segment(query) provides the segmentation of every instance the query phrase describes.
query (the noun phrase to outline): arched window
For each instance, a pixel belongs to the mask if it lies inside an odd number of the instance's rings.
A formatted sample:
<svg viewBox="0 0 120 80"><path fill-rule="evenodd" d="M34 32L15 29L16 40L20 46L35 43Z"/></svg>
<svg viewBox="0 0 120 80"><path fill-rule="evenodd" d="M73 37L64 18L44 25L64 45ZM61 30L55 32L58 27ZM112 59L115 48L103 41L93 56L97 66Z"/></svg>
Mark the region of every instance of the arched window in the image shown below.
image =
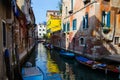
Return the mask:
<svg viewBox="0 0 120 80"><path fill-rule="evenodd" d="M79 45L85 45L85 40L82 36L79 40Z"/></svg>

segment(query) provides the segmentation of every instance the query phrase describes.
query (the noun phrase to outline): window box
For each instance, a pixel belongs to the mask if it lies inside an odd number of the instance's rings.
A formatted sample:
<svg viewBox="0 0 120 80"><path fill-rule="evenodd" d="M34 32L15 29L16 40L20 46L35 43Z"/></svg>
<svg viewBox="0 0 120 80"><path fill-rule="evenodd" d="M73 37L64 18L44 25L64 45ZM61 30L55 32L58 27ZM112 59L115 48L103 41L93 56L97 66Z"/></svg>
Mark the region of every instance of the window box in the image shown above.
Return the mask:
<svg viewBox="0 0 120 80"><path fill-rule="evenodd" d="M110 32L110 28L106 27L103 27L103 32L104 34L108 34Z"/></svg>

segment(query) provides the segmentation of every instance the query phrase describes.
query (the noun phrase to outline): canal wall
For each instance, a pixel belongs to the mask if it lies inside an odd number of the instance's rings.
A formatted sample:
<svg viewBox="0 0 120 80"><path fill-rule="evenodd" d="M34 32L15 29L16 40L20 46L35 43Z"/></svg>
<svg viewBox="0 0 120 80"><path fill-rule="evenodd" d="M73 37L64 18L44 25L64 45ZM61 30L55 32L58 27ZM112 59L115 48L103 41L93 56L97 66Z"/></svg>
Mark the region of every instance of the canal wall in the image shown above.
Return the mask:
<svg viewBox="0 0 120 80"><path fill-rule="evenodd" d="M102 59L100 57L96 57L94 58L93 56L86 54L82 54L82 52L70 50L68 50L66 51L72 52L76 55L78 55L86 57L90 59L97 59L95 60ZM64 49L62 50L67 50L65 48L61 48L61 47L54 46L55 49L59 50Z"/></svg>
<svg viewBox="0 0 120 80"><path fill-rule="evenodd" d="M24 62L25 62L27 58L35 48L36 45L34 44L28 48L27 49L22 52L24 53L19 54L19 59L21 67L22 66Z"/></svg>
<svg viewBox="0 0 120 80"><path fill-rule="evenodd" d="M69 50L66 51L68 51L72 52L76 55L78 55L86 57L93 60L104 61L108 62L109 63L113 63L113 62L117 64L120 63L120 55L114 55L104 56L94 57L91 55L87 54L83 54L77 51ZM65 50L67 49L62 48L57 46L55 46L53 47L57 50L61 50L61 49Z"/></svg>

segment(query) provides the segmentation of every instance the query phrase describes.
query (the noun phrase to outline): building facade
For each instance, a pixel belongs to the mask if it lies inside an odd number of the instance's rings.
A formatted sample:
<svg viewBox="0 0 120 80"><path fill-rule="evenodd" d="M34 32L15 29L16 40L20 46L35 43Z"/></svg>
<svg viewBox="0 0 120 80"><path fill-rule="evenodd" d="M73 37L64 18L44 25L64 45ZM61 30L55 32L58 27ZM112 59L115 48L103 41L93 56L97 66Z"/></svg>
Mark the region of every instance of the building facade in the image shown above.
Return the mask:
<svg viewBox="0 0 120 80"><path fill-rule="evenodd" d="M61 44L59 44L60 40L61 26L61 16L59 11L52 10L48 10L47 13L47 36L49 37L50 41L49 42L55 46L57 47Z"/></svg>
<svg viewBox="0 0 120 80"><path fill-rule="evenodd" d="M21 9L23 8L19 7L17 2L19 2L19 0L15 1L17 0L11 0L3 1L5 0L0 0L0 30L1 34L0 39L0 52L1 50L0 55L0 80L5 80L7 79L12 80L16 79L16 73L15 75L14 70L18 64L18 61L20 61L25 57L26 53L27 55L28 47L26 43L28 42L28 33L27 28L28 30L27 25L28 27L27 21L28 23L25 13L23 13ZM31 19L30 26L34 26L35 21L34 14L29 8L28 11L30 15ZM24 1L28 1L29 0L24 0ZM25 54L23 52L25 51L26 52ZM22 55L24 54L24 55L24 56L20 56ZM30 30L33 31L33 29ZM30 4L30 0L29 1ZM31 33L33 33L32 31ZM16 57L17 56L19 57Z"/></svg>
<svg viewBox="0 0 120 80"><path fill-rule="evenodd" d="M38 39L43 39L43 38L46 34L46 24L41 24L37 25L37 33Z"/></svg>
<svg viewBox="0 0 120 80"><path fill-rule="evenodd" d="M61 42L61 47L64 49L68 50L73 51L79 54L83 54L88 56L94 58L107 55L114 54L119 54L119 39L118 39L120 35L118 29L119 31L119 13L120 15L118 4L113 0L63 0L62 3L62 30L61 37L62 35ZM117 8L115 5L115 4L117 4ZM118 2L119 4L119 0L117 0ZM114 7L113 5L114 4Z"/></svg>

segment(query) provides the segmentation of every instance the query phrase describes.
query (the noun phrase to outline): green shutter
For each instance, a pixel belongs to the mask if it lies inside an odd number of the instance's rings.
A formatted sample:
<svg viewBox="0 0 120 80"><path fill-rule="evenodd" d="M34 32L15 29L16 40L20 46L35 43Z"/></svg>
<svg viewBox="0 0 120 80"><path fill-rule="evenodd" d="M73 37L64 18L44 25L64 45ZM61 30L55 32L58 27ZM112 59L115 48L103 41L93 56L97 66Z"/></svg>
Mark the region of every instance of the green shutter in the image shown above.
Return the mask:
<svg viewBox="0 0 120 80"><path fill-rule="evenodd" d="M65 24L63 22L63 31L65 31Z"/></svg>
<svg viewBox="0 0 120 80"><path fill-rule="evenodd" d="M110 10L107 14L107 27L110 28Z"/></svg>
<svg viewBox="0 0 120 80"><path fill-rule="evenodd" d="M74 19L73 22L73 30L76 30L76 19Z"/></svg>
<svg viewBox="0 0 120 80"><path fill-rule="evenodd" d="M66 22L64 25L64 30L66 33Z"/></svg>
<svg viewBox="0 0 120 80"><path fill-rule="evenodd" d="M68 21L67 26L67 31L70 31L70 23Z"/></svg>

